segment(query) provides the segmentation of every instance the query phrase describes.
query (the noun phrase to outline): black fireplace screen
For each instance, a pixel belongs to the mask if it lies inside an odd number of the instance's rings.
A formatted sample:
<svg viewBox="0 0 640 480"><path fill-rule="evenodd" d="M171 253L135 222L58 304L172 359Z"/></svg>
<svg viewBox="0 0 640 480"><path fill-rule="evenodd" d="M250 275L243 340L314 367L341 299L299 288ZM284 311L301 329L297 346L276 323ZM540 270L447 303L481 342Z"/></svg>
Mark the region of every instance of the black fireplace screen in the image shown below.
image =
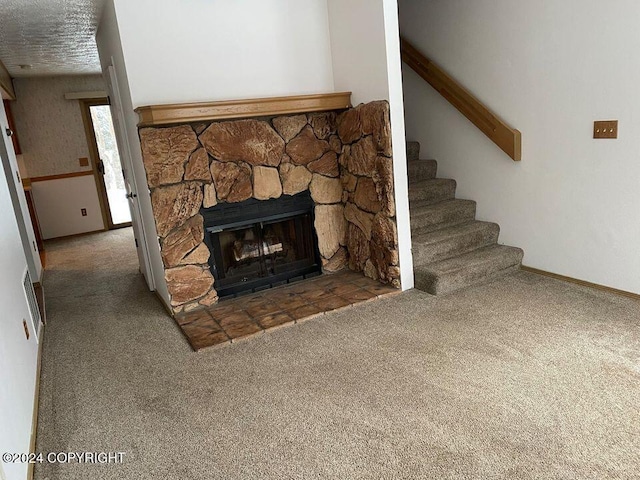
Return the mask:
<svg viewBox="0 0 640 480"><path fill-rule="evenodd" d="M307 191L294 196L283 196L277 199L262 201L252 199L244 202L218 205L202 211L205 227L205 241L211 253L209 265L216 282L216 290L221 298L264 289L317 275L321 272L316 236L313 227L313 202Z"/></svg>

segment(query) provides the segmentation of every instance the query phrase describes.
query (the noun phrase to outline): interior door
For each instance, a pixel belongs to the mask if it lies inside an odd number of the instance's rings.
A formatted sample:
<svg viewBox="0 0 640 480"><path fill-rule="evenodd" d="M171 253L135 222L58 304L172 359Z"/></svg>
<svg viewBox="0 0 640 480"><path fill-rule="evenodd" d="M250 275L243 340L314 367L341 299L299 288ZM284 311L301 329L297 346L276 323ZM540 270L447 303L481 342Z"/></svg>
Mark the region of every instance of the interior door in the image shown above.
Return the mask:
<svg viewBox="0 0 640 480"><path fill-rule="evenodd" d="M156 289L152 273L140 207L138 200L136 184L129 141L125 125L123 107L115 69L113 64L108 66L105 78L109 95L114 127L123 170L125 188L131 215L131 221L134 233L141 272L144 276L151 290Z"/></svg>

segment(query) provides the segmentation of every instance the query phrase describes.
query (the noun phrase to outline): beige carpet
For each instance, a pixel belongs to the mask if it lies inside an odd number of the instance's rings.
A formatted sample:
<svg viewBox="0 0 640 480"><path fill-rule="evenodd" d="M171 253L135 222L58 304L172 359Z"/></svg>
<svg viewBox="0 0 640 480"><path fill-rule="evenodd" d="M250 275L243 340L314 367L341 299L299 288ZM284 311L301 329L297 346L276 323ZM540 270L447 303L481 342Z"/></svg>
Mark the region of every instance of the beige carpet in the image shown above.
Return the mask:
<svg viewBox="0 0 640 480"><path fill-rule="evenodd" d="M280 479L297 478L374 479L419 478L445 479L638 479L640 470L640 303L522 272L451 296L435 297L415 291L360 306L222 348L193 353L180 332L136 273L136 258L129 229L49 244L45 283L49 321L45 339L38 449L44 452L78 450L127 452L122 465L43 465L36 469L36 479Z"/></svg>

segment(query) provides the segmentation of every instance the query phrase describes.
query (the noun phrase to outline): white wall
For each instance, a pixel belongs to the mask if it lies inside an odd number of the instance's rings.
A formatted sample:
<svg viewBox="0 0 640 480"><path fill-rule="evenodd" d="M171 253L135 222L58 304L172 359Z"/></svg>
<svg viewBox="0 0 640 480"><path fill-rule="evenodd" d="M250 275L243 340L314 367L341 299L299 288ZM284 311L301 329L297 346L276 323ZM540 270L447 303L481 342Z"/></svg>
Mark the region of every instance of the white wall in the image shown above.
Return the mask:
<svg viewBox="0 0 640 480"><path fill-rule="evenodd" d="M2 307L0 318L0 452L29 452L36 374L38 348L22 284L22 278L27 269L27 262L25 257L8 187L4 169L0 168L0 263L2 271L0 278L0 303ZM2 467L7 480L23 480L27 478L27 463L5 464ZM23 319L27 319L27 324L30 331L30 340L26 339L23 327ZM3 132L6 119L3 110L0 114ZM0 148L0 154L4 157L6 152Z"/></svg>
<svg viewBox="0 0 640 480"><path fill-rule="evenodd" d="M94 231L103 230L104 226L94 175L89 175L45 181L32 182L32 191L43 238L48 239ZM87 216L82 216L81 211L82 207L87 210Z"/></svg>
<svg viewBox="0 0 640 480"><path fill-rule="evenodd" d="M394 164L394 180L402 290L413 288L414 283L410 233L403 102L403 93L399 44L397 0L328 0L329 20L333 61L333 72L336 91L352 91L352 101L354 105L377 100L389 100L390 110Z"/></svg>
<svg viewBox="0 0 640 480"><path fill-rule="evenodd" d="M4 134L9 125L3 105L0 105L0 133L3 139L0 145L1 164L0 169L4 171L6 179L3 185L8 187L11 201L1 206L2 211L13 211L19 230L24 253L32 280L36 282L40 281L42 274L42 267L36 243L35 234L31 220L15 153L11 138Z"/></svg>
<svg viewBox="0 0 640 480"><path fill-rule="evenodd" d="M333 92L333 83L326 0L246 0L233 2L220 0L115 0L118 23L134 107L152 104L192 102L329 92Z"/></svg>
<svg viewBox="0 0 640 480"><path fill-rule="evenodd" d="M637 1L553 0L400 0L402 33L508 122L523 133L523 163L514 163L409 69L404 70L408 138L422 142L423 158L437 158L440 175L457 179L459 197L477 199L479 218L501 224L501 242L522 247L525 251L525 265L640 294L639 258L640 224L637 220L640 201L640 116L636 113L640 100L640 64L637 60L640 44L637 28L640 17L640 5ZM592 140L593 120L620 119L619 140Z"/></svg>
<svg viewBox="0 0 640 480"><path fill-rule="evenodd" d="M328 5L334 80L336 91L352 91L352 103L355 105L375 100L389 99L389 89L384 22L383 0L328 0Z"/></svg>

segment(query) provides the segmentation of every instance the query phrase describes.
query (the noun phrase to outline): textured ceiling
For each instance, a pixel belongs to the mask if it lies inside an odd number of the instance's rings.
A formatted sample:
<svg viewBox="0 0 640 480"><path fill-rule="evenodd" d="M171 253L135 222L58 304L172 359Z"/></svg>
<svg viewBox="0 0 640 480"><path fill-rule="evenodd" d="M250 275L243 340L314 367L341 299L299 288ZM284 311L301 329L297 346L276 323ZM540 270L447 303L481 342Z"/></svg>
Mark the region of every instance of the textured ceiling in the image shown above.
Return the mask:
<svg viewBox="0 0 640 480"><path fill-rule="evenodd" d="M58 75L100 73L100 66L95 39L95 34L105 0L0 0L0 58L12 76L17 77L45 75ZM19 65L31 65L30 69L22 69Z"/></svg>

